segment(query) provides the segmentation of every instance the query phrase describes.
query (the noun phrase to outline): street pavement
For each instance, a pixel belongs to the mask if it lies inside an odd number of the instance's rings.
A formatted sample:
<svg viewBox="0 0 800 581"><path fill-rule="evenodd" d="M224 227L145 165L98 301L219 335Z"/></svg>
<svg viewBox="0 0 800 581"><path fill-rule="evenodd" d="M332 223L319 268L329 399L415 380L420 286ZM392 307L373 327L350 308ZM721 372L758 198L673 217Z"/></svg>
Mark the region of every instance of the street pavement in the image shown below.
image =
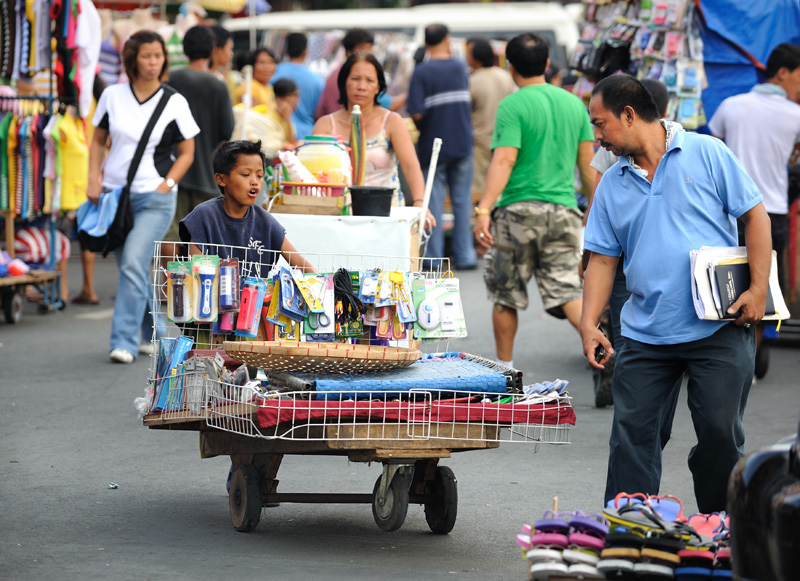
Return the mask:
<svg viewBox="0 0 800 581"><path fill-rule="evenodd" d="M201 459L195 432L148 430L138 421L132 400L144 393L150 360L144 356L131 365L112 364L106 356L117 273L111 258L98 261L97 284L102 303L93 307L69 305L64 311L41 315L27 302L22 321L16 327L0 322L0 571L5 579L320 579L526 579L526 568L514 540L522 524L539 518L558 496L558 509L594 512L601 510L612 408L594 409L591 374L580 352L579 336L567 323L545 316L537 296L521 317L514 359L528 383L557 377L567 380L578 418L568 446L504 444L498 449L460 453L442 462L457 474L459 495L458 520L450 535L433 535L429 530L421 507L412 505L402 529L388 534L376 528L369 505L285 504L264 510L257 530L244 535L231 527L225 483L228 458ZM768 445L796 431L798 421L800 344L783 342L772 347L769 373L753 387L745 418L748 451ZM287 456L280 471L280 492L371 492L381 465L351 464L341 457ZM683 396L665 455L662 491L682 498L686 515L697 510L686 458L695 438ZM495 358L489 309L480 271L459 272L470 337L450 343L452 348ZM80 264L75 256L70 262L69 285L73 295L80 289Z"/></svg>

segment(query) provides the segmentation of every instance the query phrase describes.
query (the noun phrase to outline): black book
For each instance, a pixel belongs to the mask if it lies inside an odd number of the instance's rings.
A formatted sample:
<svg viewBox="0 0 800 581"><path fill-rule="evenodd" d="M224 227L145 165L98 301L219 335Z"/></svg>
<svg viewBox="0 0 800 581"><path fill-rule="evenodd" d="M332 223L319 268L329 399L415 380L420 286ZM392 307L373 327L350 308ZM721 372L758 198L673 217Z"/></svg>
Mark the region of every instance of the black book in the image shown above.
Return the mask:
<svg viewBox="0 0 800 581"><path fill-rule="evenodd" d="M734 319L739 317L741 313L731 315L727 313L728 309L744 291L748 289L751 281L750 268L748 263L734 263L732 264L717 264L714 268L717 285L719 290L721 310L720 315L722 319ZM773 289L770 287L767 294L766 301L765 316L772 315L776 313L772 293Z"/></svg>

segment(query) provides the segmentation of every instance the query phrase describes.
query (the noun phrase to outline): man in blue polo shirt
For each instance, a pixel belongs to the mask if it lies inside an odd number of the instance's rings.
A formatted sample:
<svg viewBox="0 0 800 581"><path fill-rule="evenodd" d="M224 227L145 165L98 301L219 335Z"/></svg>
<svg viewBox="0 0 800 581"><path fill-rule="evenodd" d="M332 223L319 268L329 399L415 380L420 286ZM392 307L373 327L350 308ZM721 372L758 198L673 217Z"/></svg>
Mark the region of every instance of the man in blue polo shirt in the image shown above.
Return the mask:
<svg viewBox="0 0 800 581"><path fill-rule="evenodd" d="M666 405L680 388L679 378L688 371L688 401L698 441L688 456L698 507L702 513L725 510L727 482L732 468L745 451L742 418L754 371L755 329L750 327L764 316L771 251L770 223L758 189L731 152L717 138L676 131L669 122L659 120L659 112L649 92L630 75L615 75L599 82L591 94L590 117L600 144L621 158L603 176L596 191L585 234L585 247L593 253L585 277L581 332L585 354L592 367L601 368L614 348L596 327L609 298L619 255L624 252L624 271L631 296L621 311L623 344L618 354L613 387L614 415L605 499L610 500L620 491L657 494L661 476L661 427L672 422L673 406ZM736 219L744 222L752 283L728 311L742 313L733 323L700 320L695 314L691 293L689 252L702 246L734 246L737 242ZM598 362L594 355L599 343L607 352Z"/></svg>
<svg viewBox="0 0 800 581"><path fill-rule="evenodd" d="M436 220L426 252L426 257L437 259L444 256L444 234L442 216L446 191L448 187L454 215L454 224L451 237L453 265L456 269L473 269L477 267L477 256L473 242L471 225L472 211L473 138L471 120L471 97L469 91L467 68L465 62L451 57L449 31L444 24L431 24L425 28L425 43L428 59L416 67L409 85L407 110L420 131L417 152L426 180L432 153L432 143L438 136L442 141L429 207Z"/></svg>

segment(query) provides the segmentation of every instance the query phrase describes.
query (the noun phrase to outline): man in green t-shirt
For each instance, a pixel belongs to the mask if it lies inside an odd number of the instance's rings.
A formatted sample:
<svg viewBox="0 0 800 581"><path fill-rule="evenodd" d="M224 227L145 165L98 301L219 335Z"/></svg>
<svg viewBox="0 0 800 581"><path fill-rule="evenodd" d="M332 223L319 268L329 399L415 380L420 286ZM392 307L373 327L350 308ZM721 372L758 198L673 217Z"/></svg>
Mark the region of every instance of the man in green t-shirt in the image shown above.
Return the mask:
<svg viewBox="0 0 800 581"><path fill-rule="evenodd" d="M492 316L498 361L513 366L513 345L518 323L517 311L528 306L527 284L534 275L546 312L558 318L566 318L578 330L582 306L582 286L578 275L580 234L582 218L575 199L574 170L578 165L584 193L590 195L594 175L590 165L593 155L593 132L583 102L567 91L546 83L544 74L549 63L547 42L538 34L524 33L510 40L505 51L511 74L519 90L504 99L498 109L492 144L493 156L487 176L487 185L475 211L474 235L480 248L487 252L484 279L494 307Z"/></svg>

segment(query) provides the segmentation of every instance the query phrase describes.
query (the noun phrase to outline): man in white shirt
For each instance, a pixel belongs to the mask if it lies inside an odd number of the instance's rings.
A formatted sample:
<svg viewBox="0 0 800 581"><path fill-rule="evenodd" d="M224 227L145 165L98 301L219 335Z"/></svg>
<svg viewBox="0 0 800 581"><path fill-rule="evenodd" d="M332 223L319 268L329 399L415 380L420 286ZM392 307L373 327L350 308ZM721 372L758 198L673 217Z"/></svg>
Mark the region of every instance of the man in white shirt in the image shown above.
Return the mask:
<svg viewBox="0 0 800 581"><path fill-rule="evenodd" d="M722 102L709 123L712 134L726 142L758 187L764 198L764 204L772 222L773 248L777 251L779 278L782 289L786 288L782 259L788 236L788 175L787 168L792 152L800 141L800 106L795 101L800 93L800 46L788 42L777 46L768 57L766 73L767 81L752 88L750 92L728 98Z"/></svg>
<svg viewBox="0 0 800 581"><path fill-rule="evenodd" d="M774 48L767 61L766 82L755 86L747 93L730 97L722 102L709 123L712 134L724 141L740 161L763 195L763 202L771 220L772 243L778 258L778 277L781 288L786 289L784 255L788 239L788 165L792 153L800 142L800 106L795 102L800 94L800 46L790 43L783 43ZM756 377L761 378L767 372L763 357L757 356ZM763 325L758 325L757 342L759 352L764 331ZM740 224L740 245L744 243Z"/></svg>

